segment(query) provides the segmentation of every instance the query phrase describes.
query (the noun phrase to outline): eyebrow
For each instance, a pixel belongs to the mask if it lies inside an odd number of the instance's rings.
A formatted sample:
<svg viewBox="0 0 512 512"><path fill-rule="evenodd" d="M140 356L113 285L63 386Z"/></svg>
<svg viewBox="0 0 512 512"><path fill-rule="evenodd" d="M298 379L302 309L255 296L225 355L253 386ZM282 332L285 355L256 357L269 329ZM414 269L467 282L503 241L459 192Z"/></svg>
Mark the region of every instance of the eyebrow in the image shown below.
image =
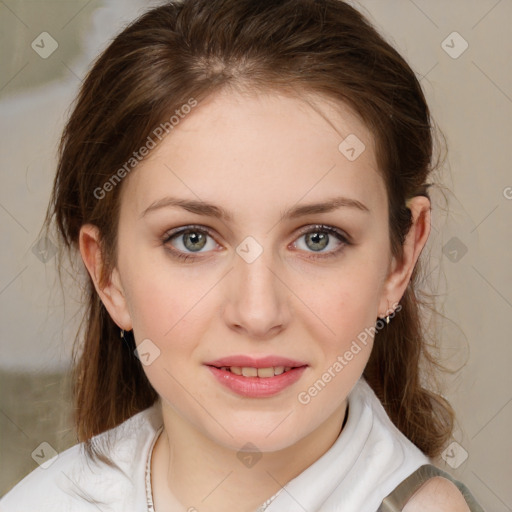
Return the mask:
<svg viewBox="0 0 512 512"><path fill-rule="evenodd" d="M190 200L173 197L168 196L154 202L141 213L140 218L144 217L148 213L160 209L168 207L180 207L192 213L200 215L218 218L229 222L233 220L233 215L222 207L202 201ZM312 214L317 214L330 212L343 207L355 209L366 213L370 212L369 208L359 201L355 199L339 196L322 202L299 205L281 212L280 221L288 220Z"/></svg>

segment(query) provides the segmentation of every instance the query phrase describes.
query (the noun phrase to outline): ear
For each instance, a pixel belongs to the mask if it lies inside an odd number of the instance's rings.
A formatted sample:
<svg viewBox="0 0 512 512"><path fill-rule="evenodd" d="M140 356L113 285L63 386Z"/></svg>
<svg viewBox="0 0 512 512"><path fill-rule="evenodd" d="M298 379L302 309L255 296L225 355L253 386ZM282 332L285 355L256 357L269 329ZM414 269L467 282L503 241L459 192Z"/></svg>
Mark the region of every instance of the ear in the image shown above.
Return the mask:
<svg viewBox="0 0 512 512"><path fill-rule="evenodd" d="M131 317L129 313L125 296L117 268L114 268L111 275L105 278L105 283L101 280L103 269L103 258L101 250L99 231L97 227L91 224L86 224L81 226L79 237L79 246L82 259L90 275L99 296L114 322L124 330L130 330L132 327Z"/></svg>
<svg viewBox="0 0 512 512"><path fill-rule="evenodd" d="M384 317L392 313L393 305L398 303L402 297L409 282L413 271L420 254L427 241L431 228L430 201L427 197L421 196L415 196L407 201L407 207L411 210L412 216L412 224L404 242L403 251L403 259L400 263L393 256L388 275L385 282L383 292L379 306L379 316Z"/></svg>

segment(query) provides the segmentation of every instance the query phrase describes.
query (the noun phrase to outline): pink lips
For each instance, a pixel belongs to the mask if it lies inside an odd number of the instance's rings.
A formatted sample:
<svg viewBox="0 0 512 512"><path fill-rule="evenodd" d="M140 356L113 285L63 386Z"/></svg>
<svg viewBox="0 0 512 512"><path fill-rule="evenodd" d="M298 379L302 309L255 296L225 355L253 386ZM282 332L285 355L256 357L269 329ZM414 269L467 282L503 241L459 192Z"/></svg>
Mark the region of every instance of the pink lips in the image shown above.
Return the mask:
<svg viewBox="0 0 512 512"><path fill-rule="evenodd" d="M268 356L260 358L256 358L249 356L238 355L240 356L232 356L205 363L217 381L237 394L245 397L258 398L270 397L277 394L289 386L298 381L308 365L307 363L278 356ZM246 377L221 369L227 367L247 367L258 368L281 367L290 367L291 369L279 375L264 378L258 377Z"/></svg>

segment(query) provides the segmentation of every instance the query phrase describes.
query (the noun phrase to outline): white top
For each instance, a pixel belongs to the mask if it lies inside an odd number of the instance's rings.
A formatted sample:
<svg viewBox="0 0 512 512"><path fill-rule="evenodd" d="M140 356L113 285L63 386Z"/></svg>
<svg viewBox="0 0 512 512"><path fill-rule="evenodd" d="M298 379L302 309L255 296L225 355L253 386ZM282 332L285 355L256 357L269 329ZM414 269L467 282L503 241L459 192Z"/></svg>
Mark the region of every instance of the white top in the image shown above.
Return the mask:
<svg viewBox="0 0 512 512"><path fill-rule="evenodd" d="M309 467L285 485L283 489L257 509L269 512L296 512L300 510L323 512L376 512L383 499L403 480L423 464L432 464L431 460L425 455L394 426L379 400L362 376L348 396L349 411L346 423L340 435L330 449ZM152 450L163 424L159 406L155 405L128 419L117 427L93 438L94 444L110 447L108 454L121 470L110 467L102 462L94 463L85 455L82 442L59 454L29 474L0 500L0 512L99 512L153 512L149 469Z"/></svg>

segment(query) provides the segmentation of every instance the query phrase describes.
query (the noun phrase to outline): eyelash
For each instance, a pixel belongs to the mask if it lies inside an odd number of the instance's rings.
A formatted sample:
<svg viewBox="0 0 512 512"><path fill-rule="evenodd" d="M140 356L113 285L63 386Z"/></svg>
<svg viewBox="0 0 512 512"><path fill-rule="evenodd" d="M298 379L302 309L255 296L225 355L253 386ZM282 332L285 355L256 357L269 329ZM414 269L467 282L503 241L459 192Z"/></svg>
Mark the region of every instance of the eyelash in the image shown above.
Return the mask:
<svg viewBox="0 0 512 512"><path fill-rule="evenodd" d="M337 256L347 246L353 245L348 241L347 236L341 231L331 226L318 224L318 225L309 226L300 232L298 238L311 233L326 232L331 235L334 235L343 244L338 248L330 252L319 254L312 253L311 259L324 259ZM214 238L210 229L199 225L190 225L165 233L162 243L166 246L172 239L181 235L188 231L202 233ZM196 260L201 258L201 256L195 256L191 254L182 252L173 248L168 248L169 251L173 257L179 260L186 261Z"/></svg>

